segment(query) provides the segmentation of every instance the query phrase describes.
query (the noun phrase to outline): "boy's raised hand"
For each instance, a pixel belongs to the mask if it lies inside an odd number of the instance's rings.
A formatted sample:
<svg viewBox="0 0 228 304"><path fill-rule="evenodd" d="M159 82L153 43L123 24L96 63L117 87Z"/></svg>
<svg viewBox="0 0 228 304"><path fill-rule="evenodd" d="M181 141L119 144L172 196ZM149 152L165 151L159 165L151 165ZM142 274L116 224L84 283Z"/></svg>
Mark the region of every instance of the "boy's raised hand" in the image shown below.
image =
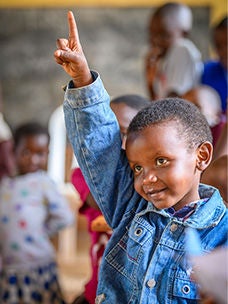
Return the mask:
<svg viewBox="0 0 228 304"><path fill-rule="evenodd" d="M57 63L61 65L66 72L68 74L72 77L73 81L75 87L81 87L89 84L93 82L89 67L85 56L82 49L75 20L73 13L70 10L68 13L69 37L68 39L63 38L57 39L57 47L58 49L54 52L54 56Z"/></svg>

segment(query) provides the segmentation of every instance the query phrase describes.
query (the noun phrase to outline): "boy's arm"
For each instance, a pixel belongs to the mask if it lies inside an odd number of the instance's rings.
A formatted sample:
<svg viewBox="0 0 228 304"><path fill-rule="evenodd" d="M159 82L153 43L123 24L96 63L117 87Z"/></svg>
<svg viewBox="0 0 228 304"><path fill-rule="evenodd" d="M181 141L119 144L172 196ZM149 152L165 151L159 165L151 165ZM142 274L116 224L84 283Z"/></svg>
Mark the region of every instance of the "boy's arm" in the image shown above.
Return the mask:
<svg viewBox="0 0 228 304"><path fill-rule="evenodd" d="M92 83L93 81L87 61L82 49L76 24L75 19L73 14L70 10L68 13L68 17L69 35L68 39L62 38L57 40L57 49L54 54L55 59L57 63L61 65L65 71L72 79L75 88L83 87Z"/></svg>
<svg viewBox="0 0 228 304"><path fill-rule="evenodd" d="M119 128L115 115L110 107L110 99L98 74L90 71L80 43L74 18L72 12L68 12L69 33L69 39L58 39L58 49L54 54L57 63L61 65L74 82L69 83L65 92L64 111L67 134L75 153L76 158L91 192L110 226L115 227L120 221L124 213L134 207L128 203L130 197L135 194L132 181L132 173L127 161L125 153L121 149L121 140ZM116 205L121 206L117 211Z"/></svg>

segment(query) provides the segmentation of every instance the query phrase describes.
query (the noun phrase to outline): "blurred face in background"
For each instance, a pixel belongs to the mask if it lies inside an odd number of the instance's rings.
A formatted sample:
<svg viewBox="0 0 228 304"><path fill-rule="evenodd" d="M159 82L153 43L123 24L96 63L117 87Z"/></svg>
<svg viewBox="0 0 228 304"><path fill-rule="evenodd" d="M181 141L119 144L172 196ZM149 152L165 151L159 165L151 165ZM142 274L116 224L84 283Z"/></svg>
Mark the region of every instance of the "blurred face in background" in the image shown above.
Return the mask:
<svg viewBox="0 0 228 304"><path fill-rule="evenodd" d="M18 174L22 175L25 174L35 172L39 170L46 170L48 157L49 147L49 139L47 135L43 134L39 134L35 135L26 136L22 137L18 144L15 148L15 157Z"/></svg>
<svg viewBox="0 0 228 304"><path fill-rule="evenodd" d="M139 111L135 109L126 105L125 103L121 103L117 104L111 102L110 105L112 110L116 116L117 119L120 127L121 136L122 140L122 148L125 149L126 139L127 129L130 123L133 118L138 112Z"/></svg>
<svg viewBox="0 0 228 304"><path fill-rule="evenodd" d="M157 56L158 57L162 57L166 54L168 49L173 45L176 40L182 36L182 32L175 21L171 18L167 17L156 16L151 19L149 26L149 40L151 47L154 51L154 52Z"/></svg>

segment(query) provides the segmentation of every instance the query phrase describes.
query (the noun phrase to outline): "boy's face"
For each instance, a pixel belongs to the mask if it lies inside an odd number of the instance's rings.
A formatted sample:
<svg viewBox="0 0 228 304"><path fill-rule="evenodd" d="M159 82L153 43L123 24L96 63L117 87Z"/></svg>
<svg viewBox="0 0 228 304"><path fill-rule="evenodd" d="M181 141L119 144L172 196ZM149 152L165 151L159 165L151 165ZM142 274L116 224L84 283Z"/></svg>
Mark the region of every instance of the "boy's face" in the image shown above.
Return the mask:
<svg viewBox="0 0 228 304"><path fill-rule="evenodd" d="M166 54L167 50L171 47L177 38L181 37L182 34L178 27L172 22L169 20L171 19L165 20L160 17L157 16L152 18L149 27L149 41L152 48L158 57L162 57Z"/></svg>
<svg viewBox="0 0 228 304"><path fill-rule="evenodd" d="M122 138L122 148L125 149L126 139L127 130L129 125L131 121L134 117L137 114L138 110L132 108L123 103L120 103L116 104L111 102L110 105L112 109L112 110L116 116L117 119L120 127L120 130Z"/></svg>
<svg viewBox="0 0 228 304"><path fill-rule="evenodd" d="M41 135L30 136L26 136L22 138L15 150L16 166L17 164L18 173L22 175L28 173L35 172L39 170L46 170L46 164L47 166L49 140L47 136L44 134L39 134Z"/></svg>
<svg viewBox="0 0 228 304"><path fill-rule="evenodd" d="M135 189L145 200L153 202L154 206L161 209L173 207L177 210L189 203L199 199L198 191L198 187L200 176L200 171L196 168L197 158L197 151L188 151L185 141L179 136L175 122L171 122L153 125L146 128L138 133L133 133L128 135L126 147L126 151L130 166L134 174L134 185Z"/></svg>

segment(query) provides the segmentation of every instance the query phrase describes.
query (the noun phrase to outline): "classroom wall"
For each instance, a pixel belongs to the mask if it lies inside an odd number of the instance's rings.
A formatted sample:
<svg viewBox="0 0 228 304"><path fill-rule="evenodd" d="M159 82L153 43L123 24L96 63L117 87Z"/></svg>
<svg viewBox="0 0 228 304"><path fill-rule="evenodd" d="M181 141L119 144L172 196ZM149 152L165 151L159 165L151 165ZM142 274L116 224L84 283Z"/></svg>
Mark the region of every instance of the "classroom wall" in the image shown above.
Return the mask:
<svg viewBox="0 0 228 304"><path fill-rule="evenodd" d="M28 0L0 0L0 7L5 8L13 8L17 7L24 8L34 8L42 7L40 8L49 7L68 7L72 6L81 7L142 7L147 7L152 5L154 6L159 5L167 1L162 0L112 0L106 1L108 0L32 0L34 1ZM222 16L227 9L227 0L184 0L186 1L180 0L175 0L184 3L191 6L210 6L211 10L210 22L214 22Z"/></svg>
<svg viewBox="0 0 228 304"><path fill-rule="evenodd" d="M47 125L50 116L54 109L62 103L63 97L62 86L67 83L69 79L53 59L53 53L55 49L55 42L58 37L67 37L68 29L66 15L68 10L72 9L76 16L81 40L91 68L99 71L103 79L108 92L113 96L128 93L136 93L147 95L144 80L143 60L147 47L147 24L149 15L154 8L154 5L148 6L111 7L97 6L79 6L64 7L60 5L56 7L4 7L0 8L0 62L1 66L0 73L0 80L5 117L12 128L25 120L36 119ZM205 5L201 6L192 6L194 18L194 27L192 33L193 39L201 51L204 59L209 58L209 46L210 42L209 29L211 18L212 6Z"/></svg>

